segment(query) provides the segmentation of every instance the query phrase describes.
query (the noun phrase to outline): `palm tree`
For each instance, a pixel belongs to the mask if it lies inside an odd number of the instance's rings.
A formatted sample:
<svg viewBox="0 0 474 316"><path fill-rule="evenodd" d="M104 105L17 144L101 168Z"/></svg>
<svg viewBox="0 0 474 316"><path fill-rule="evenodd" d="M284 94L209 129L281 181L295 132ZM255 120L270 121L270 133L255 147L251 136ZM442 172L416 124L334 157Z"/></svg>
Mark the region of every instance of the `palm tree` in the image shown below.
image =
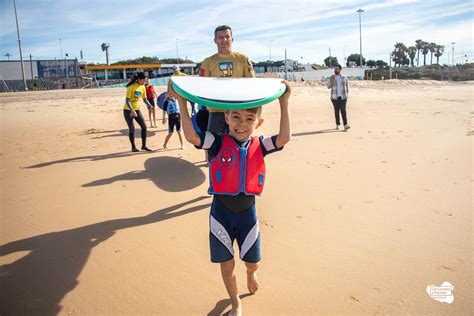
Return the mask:
<svg viewBox="0 0 474 316"><path fill-rule="evenodd" d="M436 49L438 45L436 43L432 42L428 44L428 48L431 55L430 60L430 65L432 65L433 53L437 52L436 51Z"/></svg>
<svg viewBox="0 0 474 316"><path fill-rule="evenodd" d="M437 59L436 63L439 65L439 58L443 55L444 51L444 46L442 45L437 45L436 49L435 56Z"/></svg>
<svg viewBox="0 0 474 316"><path fill-rule="evenodd" d="M420 49L421 51L423 47L422 43L424 42L420 39L419 39L415 41L416 43L415 48L416 46L417 52L417 67L419 67L419 55Z"/></svg>
<svg viewBox="0 0 474 316"><path fill-rule="evenodd" d="M397 42L394 46L395 46L395 48L393 52L392 51L393 60L395 64L395 68L397 64L400 66L408 63L406 55L407 49L407 48L403 43L399 42Z"/></svg>
<svg viewBox="0 0 474 316"><path fill-rule="evenodd" d="M418 51L416 47L415 46L411 46L407 48L407 52L411 63L411 66L414 67L414 61L416 54L417 50Z"/></svg>
<svg viewBox="0 0 474 316"><path fill-rule="evenodd" d="M429 51L429 43L425 41L423 41L422 44L422 53L424 58L424 62L423 66L426 66L426 56Z"/></svg>

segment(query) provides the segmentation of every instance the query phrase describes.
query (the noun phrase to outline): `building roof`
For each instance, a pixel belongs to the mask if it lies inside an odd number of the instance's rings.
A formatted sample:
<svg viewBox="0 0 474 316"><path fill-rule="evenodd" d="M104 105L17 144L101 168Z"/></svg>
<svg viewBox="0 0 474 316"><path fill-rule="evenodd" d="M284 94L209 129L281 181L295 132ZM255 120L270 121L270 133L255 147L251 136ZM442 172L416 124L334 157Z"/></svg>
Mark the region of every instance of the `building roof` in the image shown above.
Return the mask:
<svg viewBox="0 0 474 316"><path fill-rule="evenodd" d="M116 69L140 69L145 68L149 69L158 68L171 68L176 64L164 64L156 63L154 64L134 64L112 65L87 65L86 64L85 69L90 70L95 70ZM196 67L196 64L177 64L180 68L195 67Z"/></svg>

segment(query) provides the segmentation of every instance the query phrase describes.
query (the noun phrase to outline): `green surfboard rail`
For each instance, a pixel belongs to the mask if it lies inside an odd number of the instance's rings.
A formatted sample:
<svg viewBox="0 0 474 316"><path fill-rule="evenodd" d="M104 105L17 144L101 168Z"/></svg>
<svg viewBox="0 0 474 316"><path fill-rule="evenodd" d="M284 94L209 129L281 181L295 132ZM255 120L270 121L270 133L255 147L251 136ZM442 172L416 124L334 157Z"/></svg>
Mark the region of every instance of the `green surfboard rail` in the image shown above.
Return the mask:
<svg viewBox="0 0 474 316"><path fill-rule="evenodd" d="M261 99L244 102L231 102L212 100L207 99L196 96L191 94L187 92L181 88L174 82L172 82L172 86L175 91L189 101L195 102L195 103L209 107L224 110L236 110L245 109L262 106L273 101L278 98L286 92L286 86L282 86L282 87L278 92L271 96Z"/></svg>

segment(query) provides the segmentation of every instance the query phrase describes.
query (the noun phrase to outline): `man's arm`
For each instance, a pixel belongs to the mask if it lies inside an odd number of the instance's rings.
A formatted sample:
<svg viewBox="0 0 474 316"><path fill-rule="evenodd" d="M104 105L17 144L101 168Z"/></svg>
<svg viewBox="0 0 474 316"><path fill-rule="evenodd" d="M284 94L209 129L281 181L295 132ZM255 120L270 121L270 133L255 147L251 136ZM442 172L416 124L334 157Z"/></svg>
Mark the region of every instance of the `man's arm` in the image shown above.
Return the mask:
<svg viewBox="0 0 474 316"><path fill-rule="evenodd" d="M247 64L245 65L244 66L244 77L250 78L254 78L256 77L254 69L252 63L248 57L247 56L245 63Z"/></svg>
<svg viewBox="0 0 474 316"><path fill-rule="evenodd" d="M205 59L201 64L199 70L199 76L202 77L209 77L210 75L208 67L207 59Z"/></svg>
<svg viewBox="0 0 474 316"><path fill-rule="evenodd" d="M286 91L279 99L281 113L280 120L280 129L276 139L276 144L277 148L281 148L290 141L291 137L290 126L289 109L288 111L289 105L289 98L291 94L291 88L287 81L282 81L286 86Z"/></svg>
<svg viewBox="0 0 474 316"><path fill-rule="evenodd" d="M328 89L331 88L335 79L335 77L336 76L332 75L329 80L327 84L326 85Z"/></svg>

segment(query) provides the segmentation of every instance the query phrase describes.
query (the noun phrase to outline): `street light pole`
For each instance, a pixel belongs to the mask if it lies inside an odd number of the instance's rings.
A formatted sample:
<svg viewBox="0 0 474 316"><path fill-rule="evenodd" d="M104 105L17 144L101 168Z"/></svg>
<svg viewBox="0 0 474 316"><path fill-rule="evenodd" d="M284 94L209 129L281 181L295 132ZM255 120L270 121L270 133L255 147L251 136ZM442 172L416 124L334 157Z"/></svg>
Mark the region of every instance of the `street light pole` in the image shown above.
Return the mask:
<svg viewBox="0 0 474 316"><path fill-rule="evenodd" d="M362 9L357 9L359 10L355 11L359 13L359 25L360 41L360 67L362 67L362 46L361 29L361 13L365 11Z"/></svg>
<svg viewBox="0 0 474 316"><path fill-rule="evenodd" d="M29 55L30 59L30 66L31 78L32 82L34 80L33 69L32 58L32 54Z"/></svg>
<svg viewBox="0 0 474 316"><path fill-rule="evenodd" d="M65 57L64 58L65 62L65 66L66 78L69 79L68 66L67 60L68 54L69 53L65 53Z"/></svg>
<svg viewBox="0 0 474 316"><path fill-rule="evenodd" d="M452 44L452 64L454 68L454 46L455 42L450 43Z"/></svg>
<svg viewBox="0 0 474 316"><path fill-rule="evenodd" d="M178 42L179 38L176 38L176 49L177 63L179 63L179 59L178 46Z"/></svg>
<svg viewBox="0 0 474 316"><path fill-rule="evenodd" d="M332 69L333 64L332 66L332 61L331 50L329 47L329 64Z"/></svg>
<svg viewBox="0 0 474 316"><path fill-rule="evenodd" d="M62 40L63 39L59 38L60 50L60 58L61 60L63 56L62 49Z"/></svg>
<svg viewBox="0 0 474 316"><path fill-rule="evenodd" d="M27 91L28 89L25 76L25 72L22 55L21 42L19 28L18 19L17 15L16 4L15 0L13 0L15 15L17 32L18 42L19 47L20 59L22 75L23 82L24 86L24 90Z"/></svg>

